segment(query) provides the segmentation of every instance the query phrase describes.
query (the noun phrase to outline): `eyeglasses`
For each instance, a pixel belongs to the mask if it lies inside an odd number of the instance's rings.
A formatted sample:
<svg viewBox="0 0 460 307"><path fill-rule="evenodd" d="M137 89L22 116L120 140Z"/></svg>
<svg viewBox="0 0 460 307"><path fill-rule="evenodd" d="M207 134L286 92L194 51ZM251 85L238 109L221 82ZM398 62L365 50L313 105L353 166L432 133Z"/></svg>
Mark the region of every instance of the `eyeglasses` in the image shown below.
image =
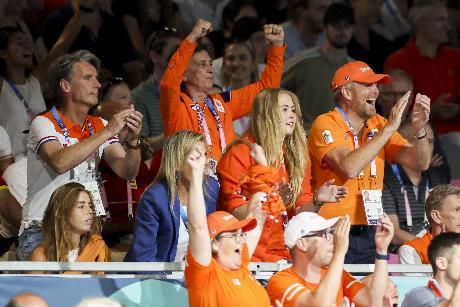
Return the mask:
<svg viewBox="0 0 460 307"><path fill-rule="evenodd" d="M330 241L333 237L334 229L327 229L329 230L317 232L311 233L302 237L303 238L316 237L320 237L328 241L329 239Z"/></svg>
<svg viewBox="0 0 460 307"><path fill-rule="evenodd" d="M217 239L224 238L232 238L238 243L244 242L245 241L247 237L247 233L243 232L242 233L238 232L234 232L236 233L228 234L221 234L217 236L219 238Z"/></svg>

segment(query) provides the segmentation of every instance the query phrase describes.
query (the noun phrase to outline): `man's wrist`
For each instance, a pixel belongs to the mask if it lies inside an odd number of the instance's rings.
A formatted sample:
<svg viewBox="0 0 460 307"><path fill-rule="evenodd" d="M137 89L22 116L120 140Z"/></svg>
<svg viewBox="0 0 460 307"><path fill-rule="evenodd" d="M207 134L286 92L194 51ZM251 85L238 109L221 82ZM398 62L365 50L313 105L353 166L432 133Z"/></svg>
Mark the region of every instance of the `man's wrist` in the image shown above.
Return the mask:
<svg viewBox="0 0 460 307"><path fill-rule="evenodd" d="M272 42L272 45L275 47L279 47L277 48L282 47L283 47L284 43L283 41L281 42Z"/></svg>
<svg viewBox="0 0 460 307"><path fill-rule="evenodd" d="M319 208L325 203L323 203L318 201L318 190L317 190L313 193L313 197L312 202L314 206L314 207Z"/></svg>
<svg viewBox="0 0 460 307"><path fill-rule="evenodd" d="M126 148L131 149L137 150L138 149L141 147L141 140L142 139L138 138L134 140L127 140L125 143Z"/></svg>
<svg viewBox="0 0 460 307"><path fill-rule="evenodd" d="M376 259L381 260L389 260L389 256L388 249L378 248L376 250Z"/></svg>

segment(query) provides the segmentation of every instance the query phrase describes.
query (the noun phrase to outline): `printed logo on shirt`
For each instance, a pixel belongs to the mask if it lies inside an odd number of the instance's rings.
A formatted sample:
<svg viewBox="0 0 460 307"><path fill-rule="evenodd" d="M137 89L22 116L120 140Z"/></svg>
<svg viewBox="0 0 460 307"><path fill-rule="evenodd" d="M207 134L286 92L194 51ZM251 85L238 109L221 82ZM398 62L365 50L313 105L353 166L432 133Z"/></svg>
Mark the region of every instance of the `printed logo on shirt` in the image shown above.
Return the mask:
<svg viewBox="0 0 460 307"><path fill-rule="evenodd" d="M331 132L328 130L324 130L322 133L323 138L326 144L330 144L334 142L332 136Z"/></svg>
<svg viewBox="0 0 460 307"><path fill-rule="evenodd" d="M239 280L240 279L235 278L233 279L232 280L233 284L237 286L241 286L241 284Z"/></svg>
<svg viewBox="0 0 460 307"><path fill-rule="evenodd" d="M218 111L222 113L225 113L225 110L221 101L218 99L213 98L214 104L215 104Z"/></svg>

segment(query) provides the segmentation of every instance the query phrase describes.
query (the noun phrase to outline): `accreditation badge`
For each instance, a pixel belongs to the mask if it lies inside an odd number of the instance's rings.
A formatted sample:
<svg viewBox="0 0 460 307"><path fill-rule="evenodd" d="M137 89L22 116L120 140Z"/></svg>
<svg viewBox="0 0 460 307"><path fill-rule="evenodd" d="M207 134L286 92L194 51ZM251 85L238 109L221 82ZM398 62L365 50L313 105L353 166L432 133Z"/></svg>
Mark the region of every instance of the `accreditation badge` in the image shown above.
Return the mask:
<svg viewBox="0 0 460 307"><path fill-rule="evenodd" d="M377 225L383 215L382 196L382 190L362 190L362 196L368 225Z"/></svg>
<svg viewBox="0 0 460 307"><path fill-rule="evenodd" d="M95 215L98 216L106 216L106 213L102 199L98 183L94 180L95 181L91 181L83 183L82 184L85 188L85 189L91 193L92 199L94 205Z"/></svg>

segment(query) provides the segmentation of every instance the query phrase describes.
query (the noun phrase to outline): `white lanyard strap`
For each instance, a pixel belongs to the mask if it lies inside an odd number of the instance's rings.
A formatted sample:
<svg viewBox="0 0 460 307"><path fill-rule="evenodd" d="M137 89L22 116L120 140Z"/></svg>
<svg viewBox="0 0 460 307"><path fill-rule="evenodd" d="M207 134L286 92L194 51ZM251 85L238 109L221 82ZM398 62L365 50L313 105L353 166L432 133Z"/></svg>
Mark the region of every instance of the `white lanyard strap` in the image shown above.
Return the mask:
<svg viewBox="0 0 460 307"><path fill-rule="evenodd" d="M354 150L359 148L359 140L357 134L355 133L353 128L348 118L345 113L341 107L337 105L336 108L340 113L344 119L353 135L354 146ZM376 177L377 175L377 170L375 158L371 161L371 174L370 172L371 177ZM368 133L368 141L370 141L373 137L375 133L374 129ZM364 174L363 169L358 176L363 178Z"/></svg>

